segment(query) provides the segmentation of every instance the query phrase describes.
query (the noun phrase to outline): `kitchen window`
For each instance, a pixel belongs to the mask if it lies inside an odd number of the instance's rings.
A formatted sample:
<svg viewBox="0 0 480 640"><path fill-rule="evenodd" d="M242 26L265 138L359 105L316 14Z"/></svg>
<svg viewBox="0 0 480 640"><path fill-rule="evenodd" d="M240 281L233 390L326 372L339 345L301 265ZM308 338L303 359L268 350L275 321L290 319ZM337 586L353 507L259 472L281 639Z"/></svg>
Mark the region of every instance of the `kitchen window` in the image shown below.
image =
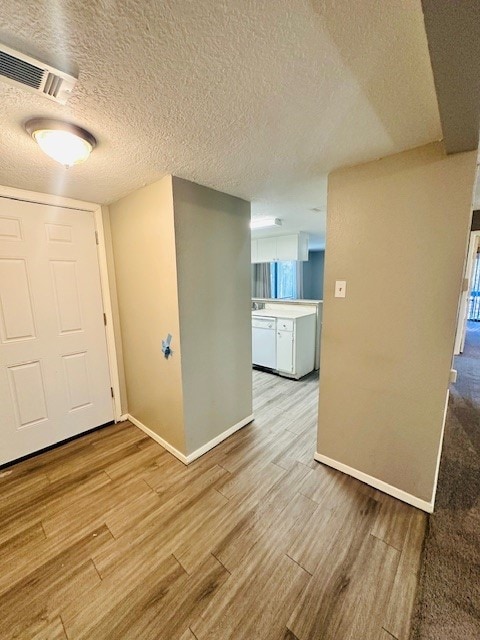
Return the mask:
<svg viewBox="0 0 480 640"><path fill-rule="evenodd" d="M298 297L297 284L297 261L278 261L270 264L271 296L272 298L283 299L295 299Z"/></svg>

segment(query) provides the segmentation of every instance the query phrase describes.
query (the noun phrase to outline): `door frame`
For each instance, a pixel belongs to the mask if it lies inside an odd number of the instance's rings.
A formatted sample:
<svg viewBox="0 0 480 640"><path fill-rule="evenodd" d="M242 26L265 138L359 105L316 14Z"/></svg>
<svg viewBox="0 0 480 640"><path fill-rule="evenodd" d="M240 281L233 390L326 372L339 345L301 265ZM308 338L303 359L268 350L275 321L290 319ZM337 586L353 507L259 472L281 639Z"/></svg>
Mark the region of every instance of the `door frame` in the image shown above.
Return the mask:
<svg viewBox="0 0 480 640"><path fill-rule="evenodd" d="M459 309L456 336L455 340L454 355L458 355L463 352L466 335L466 326L469 300L472 286L472 273L474 264L475 254L480 241L480 230L470 232L466 259L464 277L464 281L467 281L466 287L461 293Z"/></svg>
<svg viewBox="0 0 480 640"><path fill-rule="evenodd" d="M36 192L0 185L0 197L45 205L55 206L74 210L80 212L93 214L95 228L97 240L97 252L103 309L106 320L105 332L110 379L113 396L112 400L114 420L118 422L126 419L126 415L122 415L121 406L119 370L115 339L108 267L102 211L101 205L94 203L73 199L61 196Z"/></svg>

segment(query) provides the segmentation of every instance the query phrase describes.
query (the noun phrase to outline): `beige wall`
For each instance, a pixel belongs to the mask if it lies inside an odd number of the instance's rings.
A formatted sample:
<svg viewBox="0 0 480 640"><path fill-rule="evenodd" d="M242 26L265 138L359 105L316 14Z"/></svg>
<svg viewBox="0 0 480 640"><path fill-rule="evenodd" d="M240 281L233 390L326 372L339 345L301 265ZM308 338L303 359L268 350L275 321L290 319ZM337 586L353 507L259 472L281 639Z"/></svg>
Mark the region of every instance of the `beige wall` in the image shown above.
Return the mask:
<svg viewBox="0 0 480 640"><path fill-rule="evenodd" d="M229 428L248 417L252 412L251 343L250 234L250 202L174 177L173 184L178 283L182 345L182 367L187 453L191 453Z"/></svg>
<svg viewBox="0 0 480 640"><path fill-rule="evenodd" d="M472 152L447 157L441 144L437 143L363 165L337 171L329 176L323 329L321 350L318 452L428 502L432 498L454 342L456 319L467 235L469 230L476 155ZM344 300L332 297L336 279L347 280L347 296Z"/></svg>
<svg viewBox="0 0 480 640"><path fill-rule="evenodd" d="M181 358L172 191L172 177L168 176L158 182L138 190L110 206L110 218L115 264L129 413L181 452L185 452L185 442L181 369ZM173 337L172 344L173 356L166 360L161 351L162 341L169 332Z"/></svg>

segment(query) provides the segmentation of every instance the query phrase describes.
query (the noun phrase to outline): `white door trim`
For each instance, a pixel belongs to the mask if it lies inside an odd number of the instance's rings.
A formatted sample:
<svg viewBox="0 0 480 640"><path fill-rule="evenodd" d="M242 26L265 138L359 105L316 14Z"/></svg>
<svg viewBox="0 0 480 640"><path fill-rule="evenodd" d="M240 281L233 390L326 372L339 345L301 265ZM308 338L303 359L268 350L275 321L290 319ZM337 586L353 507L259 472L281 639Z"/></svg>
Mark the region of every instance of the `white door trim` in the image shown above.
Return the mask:
<svg viewBox="0 0 480 640"><path fill-rule="evenodd" d="M114 418L117 423L123 418L121 410L119 374L114 332L112 308L108 273L104 231L101 206L97 204L54 195L24 190L0 185L0 197L65 208L93 214L98 240L97 248L100 278L103 307L107 322L105 327L108 358L111 386L113 390L113 400Z"/></svg>
<svg viewBox="0 0 480 640"><path fill-rule="evenodd" d="M471 231L469 237L466 258L464 278L468 281L467 289L461 293L458 316L458 319L454 351L454 355L458 355L463 352L464 348L466 333L466 321L468 310L468 305L471 292L471 279L474 264L474 260L480 238L480 231Z"/></svg>

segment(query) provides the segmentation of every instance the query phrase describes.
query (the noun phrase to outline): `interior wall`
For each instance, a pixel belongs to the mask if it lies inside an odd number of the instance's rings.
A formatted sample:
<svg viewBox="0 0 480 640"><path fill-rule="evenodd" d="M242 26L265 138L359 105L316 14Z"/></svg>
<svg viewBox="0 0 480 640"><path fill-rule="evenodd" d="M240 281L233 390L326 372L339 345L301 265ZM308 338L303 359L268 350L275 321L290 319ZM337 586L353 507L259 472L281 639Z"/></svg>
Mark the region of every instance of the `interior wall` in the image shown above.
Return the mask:
<svg viewBox="0 0 480 640"><path fill-rule="evenodd" d="M433 496L455 335L457 309L462 280L466 239L470 228L471 200L475 175L476 152L446 156L442 143L435 143L377 161L333 172L328 180L328 214L323 325L321 351L318 453L430 503ZM334 284L336 279L347 280L346 298L334 298Z"/></svg>
<svg viewBox="0 0 480 640"><path fill-rule="evenodd" d="M194 451L252 414L251 351L251 329L250 202L174 177L173 188L175 219L175 232L182 353L182 366L187 454Z"/></svg>
<svg viewBox="0 0 480 640"><path fill-rule="evenodd" d="M128 413L145 425L181 452L185 453L185 444L179 312L178 305L174 218L172 188L172 176L167 176L160 181L136 191L110 206L110 219L115 265L128 405ZM161 351L162 342L169 332L173 337L172 346L173 355L167 360Z"/></svg>
<svg viewBox="0 0 480 640"><path fill-rule="evenodd" d="M310 251L308 261L302 263L303 265L303 298L313 300L323 300L323 294L324 266L325 255L325 251Z"/></svg>
<svg viewBox="0 0 480 640"><path fill-rule="evenodd" d="M128 411L127 395L125 373L123 358L123 349L120 317L118 303L115 266L114 260L110 221L110 214L108 206L101 206L107 266L109 283L109 288L111 303L117 360L120 390L120 402L122 415L125 415Z"/></svg>

